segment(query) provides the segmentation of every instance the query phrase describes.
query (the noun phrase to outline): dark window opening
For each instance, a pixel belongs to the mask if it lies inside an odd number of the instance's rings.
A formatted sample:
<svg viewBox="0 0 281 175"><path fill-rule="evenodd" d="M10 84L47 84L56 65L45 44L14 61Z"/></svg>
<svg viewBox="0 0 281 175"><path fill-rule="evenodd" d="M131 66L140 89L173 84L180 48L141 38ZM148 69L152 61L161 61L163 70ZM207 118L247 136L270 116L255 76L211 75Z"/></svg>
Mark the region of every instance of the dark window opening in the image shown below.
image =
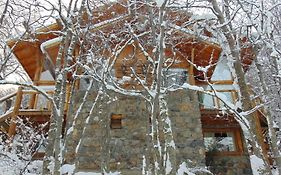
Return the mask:
<svg viewBox="0 0 281 175"><path fill-rule="evenodd" d="M122 115L120 114L112 114L111 117L110 128L113 129L121 129L122 127Z"/></svg>

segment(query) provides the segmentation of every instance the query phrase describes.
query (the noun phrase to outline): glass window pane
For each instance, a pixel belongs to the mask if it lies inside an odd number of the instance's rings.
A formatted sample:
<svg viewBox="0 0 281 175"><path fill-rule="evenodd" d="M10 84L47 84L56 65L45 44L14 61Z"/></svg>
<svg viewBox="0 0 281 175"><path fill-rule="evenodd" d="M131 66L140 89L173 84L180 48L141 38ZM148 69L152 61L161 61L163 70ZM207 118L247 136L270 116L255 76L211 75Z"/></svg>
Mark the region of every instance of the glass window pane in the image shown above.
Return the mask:
<svg viewBox="0 0 281 175"><path fill-rule="evenodd" d="M222 100L227 101L229 102L227 103L233 103L234 101L232 97L232 93L230 92L218 92L223 95L221 95ZM224 106L222 101L220 99L219 101L219 105L220 107Z"/></svg>
<svg viewBox="0 0 281 175"><path fill-rule="evenodd" d="M200 98L202 99L199 99L200 101L204 106L204 108L210 108L208 109L213 108L215 107L214 100L213 96L206 94L202 94L201 92Z"/></svg>
<svg viewBox="0 0 281 175"><path fill-rule="evenodd" d="M208 132L204 133L204 141L205 147L207 152L211 152L228 151L235 151L235 147L234 134L231 132L217 132L219 133L211 132Z"/></svg>
<svg viewBox="0 0 281 175"><path fill-rule="evenodd" d="M36 109L40 109L41 110L46 109L44 110L48 109L48 101L42 94L38 94L37 96L37 100Z"/></svg>
<svg viewBox="0 0 281 175"><path fill-rule="evenodd" d="M232 80L232 77L231 72L227 64L227 60L226 59L222 57L218 63L211 78L211 80Z"/></svg>

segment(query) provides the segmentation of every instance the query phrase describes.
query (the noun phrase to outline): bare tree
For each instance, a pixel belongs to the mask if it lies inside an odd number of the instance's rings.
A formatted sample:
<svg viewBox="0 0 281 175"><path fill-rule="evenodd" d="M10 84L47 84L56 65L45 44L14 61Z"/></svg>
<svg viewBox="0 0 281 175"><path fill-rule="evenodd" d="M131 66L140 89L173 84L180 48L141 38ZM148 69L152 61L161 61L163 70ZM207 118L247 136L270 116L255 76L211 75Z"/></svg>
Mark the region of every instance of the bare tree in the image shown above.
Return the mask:
<svg viewBox="0 0 281 175"><path fill-rule="evenodd" d="M60 174L60 169L63 163L65 151L67 142L73 132L73 128L77 123L80 110L74 111L75 85L80 80L89 81L87 89L84 95L83 101L78 107L82 110L91 89L95 87L97 92L88 117L83 120L82 129L76 151L80 148L88 122L92 119L107 125L109 118L102 116L96 119L92 114L98 111L102 113L103 108L97 105L97 101L113 100L110 92L139 97L146 101L149 107L149 114L146 119L147 124L147 148L145 174L176 174L176 148L174 144L173 135L167 105L166 94L172 89L199 89L193 86L169 85L165 80L165 76L169 76L168 69L175 63L177 56L185 54L178 47L186 41L179 36L179 31L184 35L192 36L194 40L188 42L206 41L215 42L224 47L221 49L228 59L235 81L239 87L239 95L242 105L238 107L229 105L229 109L234 112L238 121L246 125L245 135L248 135L255 154L264 161L266 171L270 175L270 168L265 158L265 154L259 144L264 141L254 128L258 125L254 112L257 107L252 105L243 67L242 49L250 48L256 52L249 56L253 57L258 55L264 39L269 43L274 40L275 34L273 29L268 31L268 25L264 23L266 14L280 6L270 4L266 6L261 5L262 2L240 1L219 1L215 0L203 1L188 1L184 4L180 1L139 1L117 2L120 6L119 11L114 12L120 16L116 17L110 11L116 3L110 3L106 1L92 1L84 0L80 3L76 0L72 0L66 5L60 0L56 2L45 1L41 3L37 1L18 3L11 0L7 0L3 5L3 10L0 20L1 25L6 20L8 26L2 30L6 38L10 38L12 34L23 31L20 39L25 40L36 39L32 26L45 26L45 22L57 15L56 20L63 30L54 32L59 36L59 49L55 65L50 64L45 67L53 74L56 82L54 95L52 99L53 106L48 137L48 146L44 162L43 174ZM1 79L18 69L18 65L14 65L8 60L12 57L3 44L3 63L0 67ZM105 154L101 163L101 172L107 173L108 132L105 133L103 152ZM199 9L214 15L195 19L190 18L190 11L194 12ZM208 81L207 73L210 65L203 68L193 62L194 60L187 59L186 61L196 69L205 73L205 81ZM268 120L274 149L277 145L272 121L269 115ZM68 121L67 130L64 137L62 137L63 123L66 106L68 110ZM276 83L280 83L276 55L272 55L276 78ZM30 10L43 10L48 11L48 15L31 15ZM28 15L24 16L14 13L13 9L20 10L24 9ZM260 76L265 94L269 94L262 74ZM112 71L122 71L123 75L117 79ZM274 150L277 164L280 167L278 150ZM65 103L67 93L70 89L70 100ZM278 48L272 47L271 53L279 52ZM165 52L168 47L172 54L168 57ZM220 97L216 92L209 95ZM75 159L74 165L79 164L79 160ZM7 30L7 27L16 29L11 31ZM213 37L206 36L205 33L210 33ZM103 17L107 20L99 22ZM247 19L241 19L244 14ZM124 52L130 53L124 57ZM8 61L12 66L6 66ZM166 168L170 162L171 168ZM210 60L214 59L212 54ZM19 8L14 8L13 4ZM120 67L116 67L117 62ZM54 164L54 169L50 168ZM74 115L70 115L73 111Z"/></svg>

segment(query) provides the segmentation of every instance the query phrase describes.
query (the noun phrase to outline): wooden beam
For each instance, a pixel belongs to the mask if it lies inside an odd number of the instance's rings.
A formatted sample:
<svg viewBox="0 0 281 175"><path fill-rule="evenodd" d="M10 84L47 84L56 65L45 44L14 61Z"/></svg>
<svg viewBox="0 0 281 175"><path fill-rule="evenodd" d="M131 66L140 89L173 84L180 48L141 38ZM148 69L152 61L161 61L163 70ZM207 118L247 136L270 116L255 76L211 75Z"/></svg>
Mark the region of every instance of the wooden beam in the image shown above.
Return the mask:
<svg viewBox="0 0 281 175"><path fill-rule="evenodd" d="M12 117L13 113L13 111L9 111L11 112L6 113L0 117L0 122L2 122L11 117Z"/></svg>
<svg viewBox="0 0 281 175"><path fill-rule="evenodd" d="M38 94L40 93L34 90L23 90L21 91L25 94ZM49 90L47 91L46 92L46 93L51 94L55 93L54 92L54 90Z"/></svg>
<svg viewBox="0 0 281 175"><path fill-rule="evenodd" d="M17 93L18 92L14 92L10 94L5 96L0 99L0 103L4 102L5 101L10 98L14 97Z"/></svg>
<svg viewBox="0 0 281 175"><path fill-rule="evenodd" d="M262 130L263 132L260 119L258 115L259 115L257 111L255 111L253 115L254 115L254 120L256 120L255 124L255 128L257 135L258 139L256 140L259 140L261 143L260 142L261 146L261 147L263 154L264 155L267 162L270 163L268 153L266 147L266 143L264 141L265 139L262 133L263 133Z"/></svg>
<svg viewBox="0 0 281 175"><path fill-rule="evenodd" d="M34 81L39 81L41 76L41 74L43 67L43 62L40 52L39 54L39 50L36 54L36 70L34 78Z"/></svg>
<svg viewBox="0 0 281 175"><path fill-rule="evenodd" d="M20 109L18 113L18 115L23 116L39 116L37 115L47 116L51 114L51 111L49 110L45 110L29 109L25 110L27 109Z"/></svg>
<svg viewBox="0 0 281 175"><path fill-rule="evenodd" d="M21 104L23 92L22 91L23 88L21 87L19 87L18 90L15 103L14 107L13 116L11 118L11 122L8 132L8 136L10 137L14 136L14 135L16 131L16 121L19 110Z"/></svg>
<svg viewBox="0 0 281 175"><path fill-rule="evenodd" d="M234 81L233 83L233 80L216 80L214 81L210 80L209 82L214 85L233 85ZM205 81L196 81L196 85L202 86L203 85L207 85L209 84Z"/></svg>
<svg viewBox="0 0 281 175"><path fill-rule="evenodd" d="M37 66L35 74L33 79L34 81L35 82L40 80L41 73L43 68L42 65L42 59L41 59L39 51L37 51L36 54L36 59L37 57L36 64ZM32 94L30 98L29 104L29 108L32 109L33 109L36 104L36 102L37 94ZM36 83L35 85L37 85Z"/></svg>
<svg viewBox="0 0 281 175"><path fill-rule="evenodd" d="M53 80L40 80L36 81L33 81L36 85L41 86L50 86L55 85L55 81Z"/></svg>

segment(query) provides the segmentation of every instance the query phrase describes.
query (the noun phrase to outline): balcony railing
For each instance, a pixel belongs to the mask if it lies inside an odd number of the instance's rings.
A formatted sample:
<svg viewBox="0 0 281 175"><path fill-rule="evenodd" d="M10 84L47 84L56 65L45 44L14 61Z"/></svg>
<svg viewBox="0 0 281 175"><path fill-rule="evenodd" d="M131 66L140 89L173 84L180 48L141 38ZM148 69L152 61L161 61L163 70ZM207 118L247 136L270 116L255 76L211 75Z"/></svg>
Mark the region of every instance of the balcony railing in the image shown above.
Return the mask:
<svg viewBox="0 0 281 175"><path fill-rule="evenodd" d="M13 108L15 100L17 93L18 92L14 92L5 96L0 99L0 116L8 112Z"/></svg>
<svg viewBox="0 0 281 175"><path fill-rule="evenodd" d="M2 112L0 116L1 130L8 133L9 136L15 135L16 119L19 116L49 116L51 112L51 101L49 100L38 92L34 90L28 90L21 87L19 87L17 92L15 92L0 99L0 103L2 104ZM55 92L52 90L48 91L45 92L50 95L51 95Z"/></svg>

